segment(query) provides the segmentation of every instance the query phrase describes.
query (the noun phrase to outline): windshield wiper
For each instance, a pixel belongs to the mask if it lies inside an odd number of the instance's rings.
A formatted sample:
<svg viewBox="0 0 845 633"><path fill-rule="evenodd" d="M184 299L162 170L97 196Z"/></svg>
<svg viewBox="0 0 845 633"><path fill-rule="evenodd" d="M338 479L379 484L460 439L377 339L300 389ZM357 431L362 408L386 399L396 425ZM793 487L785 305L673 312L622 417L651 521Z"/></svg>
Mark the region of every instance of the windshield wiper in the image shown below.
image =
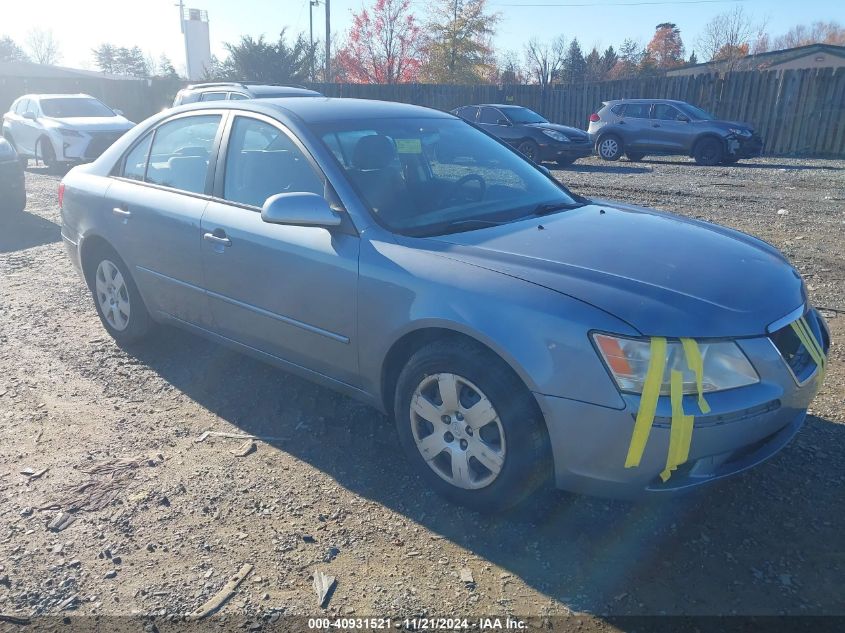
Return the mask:
<svg viewBox="0 0 845 633"><path fill-rule="evenodd" d="M584 206L585 203L573 202L559 202L555 203L545 203L537 205L534 209L532 215L537 216L545 216L561 210L569 210Z"/></svg>

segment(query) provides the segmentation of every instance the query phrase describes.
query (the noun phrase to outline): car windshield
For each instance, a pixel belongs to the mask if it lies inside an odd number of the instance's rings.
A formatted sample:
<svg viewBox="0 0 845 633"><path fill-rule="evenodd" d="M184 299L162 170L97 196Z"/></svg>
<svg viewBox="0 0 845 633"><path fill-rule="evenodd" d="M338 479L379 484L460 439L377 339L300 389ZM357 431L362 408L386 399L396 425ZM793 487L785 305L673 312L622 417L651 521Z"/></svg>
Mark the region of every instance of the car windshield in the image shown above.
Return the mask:
<svg viewBox="0 0 845 633"><path fill-rule="evenodd" d="M53 118L71 118L78 117L82 118L91 117L112 117L116 116L112 110L98 100L91 98L49 98L41 100L41 107L45 116Z"/></svg>
<svg viewBox="0 0 845 633"><path fill-rule="evenodd" d="M518 124L547 123L548 121L543 117L531 110L526 108L507 108L502 111L513 123Z"/></svg>
<svg viewBox="0 0 845 633"><path fill-rule="evenodd" d="M572 194L514 151L462 120L431 118L402 118L323 123L312 126L338 160L379 223L400 234L420 236L459 232L512 221L532 215L559 211L586 203L583 199Z"/></svg>
<svg viewBox="0 0 845 633"><path fill-rule="evenodd" d="M682 104L680 107L687 115L696 120L704 120L706 121L715 120L716 117L704 110L695 106L688 104Z"/></svg>

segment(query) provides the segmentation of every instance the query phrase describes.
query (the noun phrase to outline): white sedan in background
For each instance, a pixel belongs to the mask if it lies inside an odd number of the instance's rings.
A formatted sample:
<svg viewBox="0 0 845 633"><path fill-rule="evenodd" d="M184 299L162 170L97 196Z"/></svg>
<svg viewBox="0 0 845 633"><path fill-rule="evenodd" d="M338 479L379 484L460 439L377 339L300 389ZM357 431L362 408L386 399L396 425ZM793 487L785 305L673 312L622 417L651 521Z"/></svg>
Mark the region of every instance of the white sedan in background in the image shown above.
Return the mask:
<svg viewBox="0 0 845 633"><path fill-rule="evenodd" d="M32 94L19 97L3 117L3 135L14 147L24 165L30 158L42 161L52 171L58 170L62 164L74 164L94 160L135 124L126 119L119 110L113 110L94 97L84 94Z"/></svg>

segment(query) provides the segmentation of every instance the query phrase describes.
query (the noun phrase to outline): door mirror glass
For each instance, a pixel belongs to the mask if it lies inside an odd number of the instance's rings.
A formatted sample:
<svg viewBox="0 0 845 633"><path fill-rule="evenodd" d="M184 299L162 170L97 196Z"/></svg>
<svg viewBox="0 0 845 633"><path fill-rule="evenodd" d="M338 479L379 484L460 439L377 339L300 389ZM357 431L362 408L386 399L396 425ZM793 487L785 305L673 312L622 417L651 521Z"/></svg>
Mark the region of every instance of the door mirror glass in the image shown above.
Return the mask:
<svg viewBox="0 0 845 633"><path fill-rule="evenodd" d="M35 113L31 111L28 111L23 113L23 118L34 121L37 118Z"/></svg>
<svg viewBox="0 0 845 633"><path fill-rule="evenodd" d="M511 125L510 124L510 123L507 119L503 118L499 118L497 122L498 125L507 126Z"/></svg>
<svg viewBox="0 0 845 633"><path fill-rule="evenodd" d="M688 122L691 120L686 115L680 114L676 117L676 121L683 122Z"/></svg>
<svg viewBox="0 0 845 633"><path fill-rule="evenodd" d="M263 221L267 223L306 226L334 227L341 224L341 217L333 211L325 198L317 194L306 192L276 194L267 199L262 208L261 216Z"/></svg>

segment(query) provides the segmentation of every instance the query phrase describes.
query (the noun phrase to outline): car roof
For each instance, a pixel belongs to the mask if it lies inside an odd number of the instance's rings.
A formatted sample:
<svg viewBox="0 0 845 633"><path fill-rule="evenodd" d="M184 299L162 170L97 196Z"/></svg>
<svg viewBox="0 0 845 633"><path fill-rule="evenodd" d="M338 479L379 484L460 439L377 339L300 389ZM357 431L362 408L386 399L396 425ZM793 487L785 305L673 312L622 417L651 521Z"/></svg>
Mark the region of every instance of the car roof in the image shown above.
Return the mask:
<svg viewBox="0 0 845 633"><path fill-rule="evenodd" d="M679 100L655 98L650 98L648 99L624 99L610 100L603 102L606 105L614 105L624 103L667 103L679 105L688 105L687 102Z"/></svg>
<svg viewBox="0 0 845 633"><path fill-rule="evenodd" d="M22 95L19 99L27 98L30 99L39 99L62 98L68 98L72 99L77 98L92 99L96 98L90 95L82 93L68 94L55 93L51 94L32 94Z"/></svg>
<svg viewBox="0 0 845 633"><path fill-rule="evenodd" d="M298 97L286 97L250 100L199 102L179 107L179 112L212 108L264 112L274 109L297 116L307 123L316 123L341 120L400 118L454 118L451 114L437 110L409 104L374 100L346 98L331 98L319 96L305 99Z"/></svg>
<svg viewBox="0 0 845 633"><path fill-rule="evenodd" d="M240 90L251 93L255 96L270 94L301 95L303 96L312 95L320 95L321 93L302 87L296 86L265 84L253 84L237 82L213 82L215 83L197 84L190 85L185 88L185 92L224 92L234 90Z"/></svg>
<svg viewBox="0 0 845 633"><path fill-rule="evenodd" d="M520 105L516 104L508 104L486 103L480 104L475 104L467 106L460 106L463 107L492 107L502 109L530 109L525 106Z"/></svg>

